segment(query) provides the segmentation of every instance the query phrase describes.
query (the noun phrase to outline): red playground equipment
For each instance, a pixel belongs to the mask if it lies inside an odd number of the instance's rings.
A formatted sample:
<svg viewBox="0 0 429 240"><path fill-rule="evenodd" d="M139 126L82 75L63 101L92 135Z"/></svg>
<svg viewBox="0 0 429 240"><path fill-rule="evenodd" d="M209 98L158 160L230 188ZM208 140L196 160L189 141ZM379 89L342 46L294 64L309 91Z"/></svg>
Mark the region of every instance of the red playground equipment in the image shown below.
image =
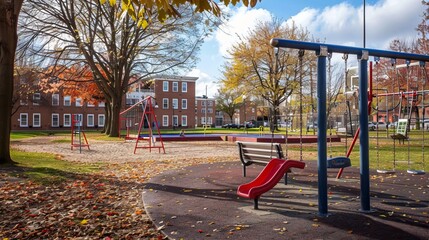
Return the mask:
<svg viewBox="0 0 429 240"><path fill-rule="evenodd" d="M291 168L297 168L304 169L305 163L301 161L291 160L286 160L275 158L273 158L264 168L260 174L252 181L250 183L244 184L239 186L237 192L238 195L245 198L254 199L254 209L258 209L258 201L260 196L264 193L272 189L280 180L287 171Z"/></svg>
<svg viewBox="0 0 429 240"><path fill-rule="evenodd" d="M82 117L84 117L80 114L74 114L72 115L71 134L71 149L72 151L74 147L79 147L79 151L81 152L82 151L82 147L87 147L89 151L90 149L89 144L87 140L86 136L82 128Z"/></svg>
<svg viewBox="0 0 429 240"><path fill-rule="evenodd" d="M136 140L135 144L134 153L135 154L138 148L147 148L151 152L151 148L158 148L160 154L162 148L164 154L165 150L161 134L159 129L159 125L154 110L157 107L155 102L151 96L149 96L138 102L129 108L120 113L121 125L125 124L126 128L126 133L125 140ZM158 136L154 136L154 128ZM138 129L134 129L134 126L138 126ZM120 126L118 131L121 131L121 126ZM144 130L145 134L141 134ZM158 140L159 144L156 144Z"/></svg>

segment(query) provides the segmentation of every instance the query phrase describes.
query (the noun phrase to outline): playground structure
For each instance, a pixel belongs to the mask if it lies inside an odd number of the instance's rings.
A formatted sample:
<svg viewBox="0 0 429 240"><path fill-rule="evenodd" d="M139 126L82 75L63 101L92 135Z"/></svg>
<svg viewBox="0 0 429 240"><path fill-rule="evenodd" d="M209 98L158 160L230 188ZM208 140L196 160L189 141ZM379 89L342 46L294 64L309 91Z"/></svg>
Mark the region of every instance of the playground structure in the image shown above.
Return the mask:
<svg viewBox="0 0 429 240"><path fill-rule="evenodd" d="M305 167L305 163L302 161L288 160L273 158L266 166L258 176L252 181L246 184L241 185L238 187L237 194L242 197L254 199L254 209L258 209L258 201L260 196L274 187L290 168L298 168L302 169Z"/></svg>
<svg viewBox="0 0 429 240"><path fill-rule="evenodd" d="M142 100L133 105L127 109L120 113L120 117L119 136L121 136L121 126L125 125L126 131L125 140L130 140L135 141L134 155L139 148L147 149L151 152L152 149L158 149L159 154L163 149L163 153L165 153L165 149L158 123L154 109L157 107L154 100L150 95ZM157 132L154 134L154 130ZM144 133L142 132L147 129Z"/></svg>
<svg viewBox="0 0 429 240"><path fill-rule="evenodd" d="M82 115L78 114L74 114L72 115L71 134L71 150L72 150L77 147L78 147L81 154L82 150L82 147L87 147L89 151L90 150L90 146L88 142L84 131L82 127Z"/></svg>
<svg viewBox="0 0 429 240"><path fill-rule="evenodd" d="M341 46L337 45L297 41L282 39L271 39L271 46L279 48L287 48L303 50L310 50L315 52L317 56L317 103L318 109L317 113L318 133L318 188L318 201L319 215L325 216L328 214L327 193L327 129L326 106L326 60L329 54L335 53L352 54L357 55L359 66L358 70L359 74L359 127L356 134L359 134L360 146L360 189L361 211L366 212L371 212L370 199L369 154L369 140L368 123L369 113L368 111L370 98L368 92L368 61L370 56L397 59L405 59L409 61L419 61L421 66L425 66L425 62L429 62L429 56L425 55L398 52L364 48Z"/></svg>

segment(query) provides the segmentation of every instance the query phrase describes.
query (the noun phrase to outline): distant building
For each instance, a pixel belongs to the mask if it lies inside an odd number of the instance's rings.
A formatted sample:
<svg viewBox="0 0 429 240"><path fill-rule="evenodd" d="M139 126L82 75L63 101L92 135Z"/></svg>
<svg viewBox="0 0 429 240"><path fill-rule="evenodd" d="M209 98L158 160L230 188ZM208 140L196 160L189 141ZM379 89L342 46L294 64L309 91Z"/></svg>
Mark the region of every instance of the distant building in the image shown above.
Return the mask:
<svg viewBox="0 0 429 240"><path fill-rule="evenodd" d="M56 93L45 93L36 91L27 98L19 100L19 105L17 110L12 117L12 130L55 130L68 129L71 127L73 114L78 114L82 120L81 126L88 129L95 129L104 127L105 121L105 111L104 102L96 104L86 103L78 98L74 99L70 96L65 95L60 91ZM196 102L195 97L195 83L198 77L164 76L159 76L154 78L148 83L139 83L132 86L125 96L123 108L127 108L148 96L154 97L158 106L155 111L160 128L171 128L175 127L188 128L192 128L196 126L195 109Z"/></svg>
<svg viewBox="0 0 429 240"><path fill-rule="evenodd" d="M216 111L215 98L209 98L206 96L197 96L195 99L195 126L201 127L205 125L211 126L215 127Z"/></svg>

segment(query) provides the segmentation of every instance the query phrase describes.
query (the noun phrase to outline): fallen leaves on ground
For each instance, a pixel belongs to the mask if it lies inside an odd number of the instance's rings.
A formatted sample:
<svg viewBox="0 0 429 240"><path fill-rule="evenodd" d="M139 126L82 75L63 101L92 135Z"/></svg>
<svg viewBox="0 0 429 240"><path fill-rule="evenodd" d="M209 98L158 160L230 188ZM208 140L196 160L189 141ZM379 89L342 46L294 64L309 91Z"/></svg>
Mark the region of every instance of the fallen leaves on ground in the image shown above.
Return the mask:
<svg viewBox="0 0 429 240"><path fill-rule="evenodd" d="M142 183L112 176L92 175L77 175L64 182L45 185L41 185L19 177L12 178L5 174L1 174L0 191L0 199L1 203L0 208L2 215L0 222L0 238L19 239L25 238L30 239L59 238L66 237L96 239L104 238L119 239L136 239L140 238L153 239L160 239L164 237L157 231L142 208L141 195Z"/></svg>

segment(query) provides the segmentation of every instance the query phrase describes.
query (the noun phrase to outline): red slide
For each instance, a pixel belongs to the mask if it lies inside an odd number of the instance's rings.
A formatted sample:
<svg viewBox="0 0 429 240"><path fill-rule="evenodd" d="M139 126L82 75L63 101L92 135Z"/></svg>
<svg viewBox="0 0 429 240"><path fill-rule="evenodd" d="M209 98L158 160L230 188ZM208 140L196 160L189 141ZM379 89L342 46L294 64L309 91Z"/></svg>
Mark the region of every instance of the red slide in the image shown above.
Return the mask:
<svg viewBox="0 0 429 240"><path fill-rule="evenodd" d="M238 186L237 194L242 197L247 198L254 199L255 204L253 208L258 209L258 200L261 195L266 192L273 188L280 180L287 171L291 168L299 168L303 169L305 167L305 163L301 161L291 160L285 160L273 158L257 177L249 183Z"/></svg>

